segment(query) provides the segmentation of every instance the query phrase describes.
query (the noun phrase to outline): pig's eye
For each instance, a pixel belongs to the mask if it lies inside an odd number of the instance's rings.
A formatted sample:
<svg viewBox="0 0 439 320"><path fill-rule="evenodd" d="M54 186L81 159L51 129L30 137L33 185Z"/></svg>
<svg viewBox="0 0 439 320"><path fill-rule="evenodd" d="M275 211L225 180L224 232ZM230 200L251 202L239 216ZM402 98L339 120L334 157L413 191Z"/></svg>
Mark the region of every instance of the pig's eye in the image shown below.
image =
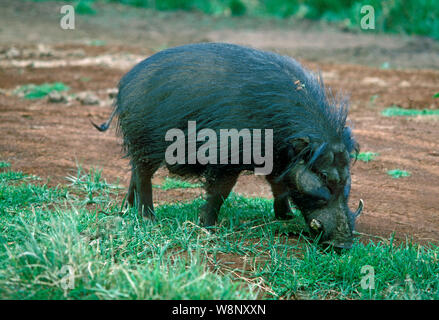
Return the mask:
<svg viewBox="0 0 439 320"><path fill-rule="evenodd" d="M328 201L323 199L319 199L315 201L315 204L318 206L322 206L326 205Z"/></svg>
<svg viewBox="0 0 439 320"><path fill-rule="evenodd" d="M328 173L325 171L320 171L318 174L318 175L323 183L326 184L327 184L328 180Z"/></svg>

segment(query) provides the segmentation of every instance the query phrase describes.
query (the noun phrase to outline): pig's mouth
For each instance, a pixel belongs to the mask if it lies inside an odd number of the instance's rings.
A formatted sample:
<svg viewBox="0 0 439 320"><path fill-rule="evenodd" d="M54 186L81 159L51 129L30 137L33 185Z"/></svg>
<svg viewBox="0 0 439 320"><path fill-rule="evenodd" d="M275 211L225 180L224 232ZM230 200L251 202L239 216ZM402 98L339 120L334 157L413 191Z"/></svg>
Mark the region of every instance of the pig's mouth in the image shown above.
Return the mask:
<svg viewBox="0 0 439 320"><path fill-rule="evenodd" d="M343 249L347 250L351 249L353 245L353 241L338 242L330 241L325 241L321 243L322 246L331 247L337 250L341 250Z"/></svg>
<svg viewBox="0 0 439 320"><path fill-rule="evenodd" d="M332 247L336 249L351 249L353 244L353 239L352 230L347 230L350 228L340 228L343 230L335 230L331 231L327 229L324 222L317 217L310 220L309 225L311 232L315 235L320 235L321 242L319 244L323 246L328 246ZM361 214L364 207L364 203L362 199L360 199L358 207L354 213L349 212L353 216L354 220ZM333 226L337 229L337 226Z"/></svg>

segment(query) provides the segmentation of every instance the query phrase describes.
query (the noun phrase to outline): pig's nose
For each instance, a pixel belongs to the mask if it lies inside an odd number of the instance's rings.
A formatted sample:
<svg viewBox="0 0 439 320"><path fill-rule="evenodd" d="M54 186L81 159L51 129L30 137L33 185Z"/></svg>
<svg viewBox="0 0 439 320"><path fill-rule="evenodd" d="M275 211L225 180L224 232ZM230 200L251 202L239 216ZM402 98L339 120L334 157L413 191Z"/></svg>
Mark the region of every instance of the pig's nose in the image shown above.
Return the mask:
<svg viewBox="0 0 439 320"><path fill-rule="evenodd" d="M333 247L339 249L351 249L353 244L351 243L353 242L345 242L343 243L337 243L333 244Z"/></svg>
<svg viewBox="0 0 439 320"><path fill-rule="evenodd" d="M321 244L323 245L334 248L336 252L337 251L338 252L344 249L347 250L351 249L353 245L353 242L351 241L339 242L329 241L325 241Z"/></svg>

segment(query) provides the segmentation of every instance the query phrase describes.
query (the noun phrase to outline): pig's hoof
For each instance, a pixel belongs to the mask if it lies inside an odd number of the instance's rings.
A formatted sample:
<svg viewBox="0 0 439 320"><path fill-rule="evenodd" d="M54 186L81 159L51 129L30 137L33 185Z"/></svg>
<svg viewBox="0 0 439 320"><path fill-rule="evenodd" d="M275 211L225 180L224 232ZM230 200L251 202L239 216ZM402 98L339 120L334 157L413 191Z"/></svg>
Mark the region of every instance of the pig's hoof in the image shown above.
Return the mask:
<svg viewBox="0 0 439 320"><path fill-rule="evenodd" d="M200 214L199 215L199 222L201 226L207 228L215 226L216 221L215 216L204 210L201 210Z"/></svg>

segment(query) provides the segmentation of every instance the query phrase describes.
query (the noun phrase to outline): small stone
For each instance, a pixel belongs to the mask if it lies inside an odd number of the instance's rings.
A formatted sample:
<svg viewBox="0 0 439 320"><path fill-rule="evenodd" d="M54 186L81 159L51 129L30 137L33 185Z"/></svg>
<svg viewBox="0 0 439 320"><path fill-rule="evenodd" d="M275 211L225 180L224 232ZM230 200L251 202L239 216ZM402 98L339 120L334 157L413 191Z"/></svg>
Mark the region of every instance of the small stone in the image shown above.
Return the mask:
<svg viewBox="0 0 439 320"><path fill-rule="evenodd" d="M411 86L410 82L409 82L405 80L401 81L403 82L400 82L399 86L404 88L409 87Z"/></svg>
<svg viewBox="0 0 439 320"><path fill-rule="evenodd" d="M48 102L53 103L66 103L67 101L67 100L66 96L57 91L51 91L48 95Z"/></svg>
<svg viewBox="0 0 439 320"><path fill-rule="evenodd" d="M81 49L76 49L71 51L66 55L68 56L81 57L85 57L86 55L85 51Z"/></svg>
<svg viewBox="0 0 439 320"><path fill-rule="evenodd" d="M53 56L53 54L50 48L49 48L43 44L38 44L37 46L37 50L40 57L49 57Z"/></svg>
<svg viewBox="0 0 439 320"><path fill-rule="evenodd" d="M100 103L100 101L98 97L94 94L90 92L86 92L78 94L77 99L78 100L80 101L82 105L99 105Z"/></svg>
<svg viewBox="0 0 439 320"><path fill-rule="evenodd" d="M381 86L387 86L387 82L377 77L365 77L364 79L363 77L362 83L365 84Z"/></svg>
<svg viewBox="0 0 439 320"><path fill-rule="evenodd" d="M111 88L113 89L108 89L108 92L107 90L109 98L112 99L116 98L118 93L118 89L116 88Z"/></svg>
<svg viewBox="0 0 439 320"><path fill-rule="evenodd" d="M6 58L11 59L17 58L21 56L21 52L16 48L14 47L12 47L6 51L5 54Z"/></svg>

